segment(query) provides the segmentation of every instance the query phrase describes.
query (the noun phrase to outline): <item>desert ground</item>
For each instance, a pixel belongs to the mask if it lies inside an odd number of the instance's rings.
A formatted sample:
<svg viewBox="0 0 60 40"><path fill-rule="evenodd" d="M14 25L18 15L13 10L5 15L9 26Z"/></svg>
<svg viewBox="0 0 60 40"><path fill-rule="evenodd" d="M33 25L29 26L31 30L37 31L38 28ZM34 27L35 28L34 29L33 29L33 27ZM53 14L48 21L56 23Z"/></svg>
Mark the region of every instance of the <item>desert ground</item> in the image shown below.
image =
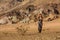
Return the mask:
<svg viewBox="0 0 60 40"><path fill-rule="evenodd" d="M55 0L57 1L53 0L0 0L0 6L1 4L0 9L0 25L1 23L0 27L0 40L60 40L60 0ZM43 26L42 31L40 34L38 31L38 21L34 22L33 20L37 20L33 18L36 18L33 16L37 16L38 13L42 13L45 19L46 15L44 14L47 14L48 20L50 18L54 20L50 21L43 21ZM27 17L31 19L27 20L28 22L29 20L29 24L27 21L27 23L23 23L20 21L24 21L25 17L26 19ZM4 20L6 19L10 20L9 21L6 25L4 22L7 22ZM58 16L59 18L54 19L55 16ZM12 21L12 19L15 19L16 18L17 19ZM39 9L44 9L42 11ZM14 24L12 22L13 22L17 22ZM52 14L52 16L50 15L48 14ZM4 17L8 17L6 18L4 19ZM3 19L2 22L1 21L1 19ZM12 23L8 23L10 22L11 22ZM32 8L31 6L32 4ZM14 16L15 18L13 18ZM18 19L20 20L17 20Z"/></svg>
<svg viewBox="0 0 60 40"><path fill-rule="evenodd" d="M23 25L19 23L17 24L12 24L0 25L0 40L60 40L60 19L55 19L57 20L54 20L50 22L43 22L44 24L43 25L43 29L41 33L38 33L38 27L37 22L35 22L37 23L33 22L29 24L24 24L24 26L22 26L27 28L26 32L22 32L22 34L20 30L19 32L17 29L18 26ZM24 31L23 29L22 31Z"/></svg>

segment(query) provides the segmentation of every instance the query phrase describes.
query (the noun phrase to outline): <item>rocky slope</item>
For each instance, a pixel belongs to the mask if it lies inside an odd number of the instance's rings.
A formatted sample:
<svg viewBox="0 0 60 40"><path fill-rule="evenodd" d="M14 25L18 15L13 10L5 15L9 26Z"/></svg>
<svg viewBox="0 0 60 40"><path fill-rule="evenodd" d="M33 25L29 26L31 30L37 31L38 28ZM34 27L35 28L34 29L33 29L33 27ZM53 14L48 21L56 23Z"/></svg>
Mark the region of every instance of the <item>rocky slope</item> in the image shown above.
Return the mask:
<svg viewBox="0 0 60 40"><path fill-rule="evenodd" d="M16 16L16 19L18 18L21 21L21 18L24 21L25 19L30 21L32 18L33 20L37 20L35 19L35 16L37 16L37 13L39 13L39 11L41 11L45 19L47 17L49 19L50 18L51 20L54 20L56 16L58 16L60 14L60 8L59 7L60 7L60 1L58 0L57 1L54 1L54 0L23 0L21 1L21 0L1 0L0 3L1 6L0 6L0 18L7 16L9 17L9 16L13 16L13 17ZM43 9L43 11L41 11L40 9ZM26 15L28 18L26 18ZM37 11L35 12L35 11ZM15 20L15 21L17 21ZM27 15L28 15L28 16Z"/></svg>

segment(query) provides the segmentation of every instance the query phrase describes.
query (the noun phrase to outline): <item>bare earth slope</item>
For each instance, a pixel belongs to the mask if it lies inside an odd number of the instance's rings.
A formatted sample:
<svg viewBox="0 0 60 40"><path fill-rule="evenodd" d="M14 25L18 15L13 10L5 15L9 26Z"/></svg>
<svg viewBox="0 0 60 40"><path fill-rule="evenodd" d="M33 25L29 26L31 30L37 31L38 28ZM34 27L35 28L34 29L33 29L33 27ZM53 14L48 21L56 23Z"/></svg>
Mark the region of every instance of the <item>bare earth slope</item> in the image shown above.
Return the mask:
<svg viewBox="0 0 60 40"><path fill-rule="evenodd" d="M60 18L49 22L43 22L43 28L42 33L38 33L38 22L32 22L28 24L29 23L24 23L26 24L22 23L19 22L15 24L8 24L0 25L0 40L60 40ZM40 5L40 3L43 4L50 3L51 2L56 3L60 3L60 0L55 0L57 1L53 0L35 0L32 4L34 3L36 5ZM19 8L24 5L26 5L29 1L30 0L26 1L24 4L24 2L20 5L17 6L13 8L8 10L1 13L0 14L2 14L10 12L17 9L18 8ZM2 4L2 5L6 5L4 4ZM22 27L21 28L21 26L22 26ZM19 30L19 28L20 28L20 29ZM0 5L1 5L1 4L0 4Z"/></svg>
<svg viewBox="0 0 60 40"><path fill-rule="evenodd" d="M37 26L37 21L35 24L34 22L29 24L24 24L23 27L28 27L29 28L27 32L23 35L21 35L18 33L17 32L16 27L21 26L19 25L23 25L18 23L19 24L12 24L14 25L10 24L4 25L0 25L0 40L60 40L60 19L56 19L56 20L49 22L44 22L43 29L42 33L38 33Z"/></svg>

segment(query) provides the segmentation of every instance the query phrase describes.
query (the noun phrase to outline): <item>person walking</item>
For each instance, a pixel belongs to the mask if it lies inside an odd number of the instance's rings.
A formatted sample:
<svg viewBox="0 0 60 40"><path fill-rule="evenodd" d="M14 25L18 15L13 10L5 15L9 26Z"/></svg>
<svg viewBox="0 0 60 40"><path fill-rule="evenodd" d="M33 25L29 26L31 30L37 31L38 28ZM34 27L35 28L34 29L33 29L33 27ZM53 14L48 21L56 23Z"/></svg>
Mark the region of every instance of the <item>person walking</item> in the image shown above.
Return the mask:
<svg viewBox="0 0 60 40"><path fill-rule="evenodd" d="M38 29L39 33L41 33L43 24L43 19L42 14L38 14Z"/></svg>

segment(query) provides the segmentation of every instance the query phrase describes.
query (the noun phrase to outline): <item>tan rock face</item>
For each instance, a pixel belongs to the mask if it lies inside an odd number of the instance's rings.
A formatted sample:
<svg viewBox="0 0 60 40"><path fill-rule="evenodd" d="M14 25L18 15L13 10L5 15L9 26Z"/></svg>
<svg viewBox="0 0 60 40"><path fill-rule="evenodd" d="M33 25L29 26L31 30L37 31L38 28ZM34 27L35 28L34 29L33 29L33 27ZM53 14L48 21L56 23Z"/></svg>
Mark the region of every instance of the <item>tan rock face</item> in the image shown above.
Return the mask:
<svg viewBox="0 0 60 40"><path fill-rule="evenodd" d="M1 15L5 15L5 13L8 14L8 13L12 15L9 15L10 17L9 19L11 19L10 21L12 22L13 21L13 22L24 21L24 22L30 21L31 20L37 21L37 17L38 15L37 14L39 14L39 13L42 14L44 16L44 18L47 18L48 19L49 18L53 19L55 15L55 13L54 13L54 8L57 9L59 13L60 11L58 9L60 8L58 7L60 5L58 1L60 0L57 0L57 1L51 0L49 1L49 0L9 0L9 1L8 0L5 0L5 1L1 0L3 3L0 3L2 5L0 6L0 14L1 12L7 11ZM20 1L22 1L21 3ZM10 10L10 9L12 9ZM31 10L29 11L29 10ZM14 14L14 13L16 13ZM25 4L26 3L26 4ZM32 6L31 5L32 5ZM12 14L11 13L12 13ZM12 16L12 17L11 17Z"/></svg>

